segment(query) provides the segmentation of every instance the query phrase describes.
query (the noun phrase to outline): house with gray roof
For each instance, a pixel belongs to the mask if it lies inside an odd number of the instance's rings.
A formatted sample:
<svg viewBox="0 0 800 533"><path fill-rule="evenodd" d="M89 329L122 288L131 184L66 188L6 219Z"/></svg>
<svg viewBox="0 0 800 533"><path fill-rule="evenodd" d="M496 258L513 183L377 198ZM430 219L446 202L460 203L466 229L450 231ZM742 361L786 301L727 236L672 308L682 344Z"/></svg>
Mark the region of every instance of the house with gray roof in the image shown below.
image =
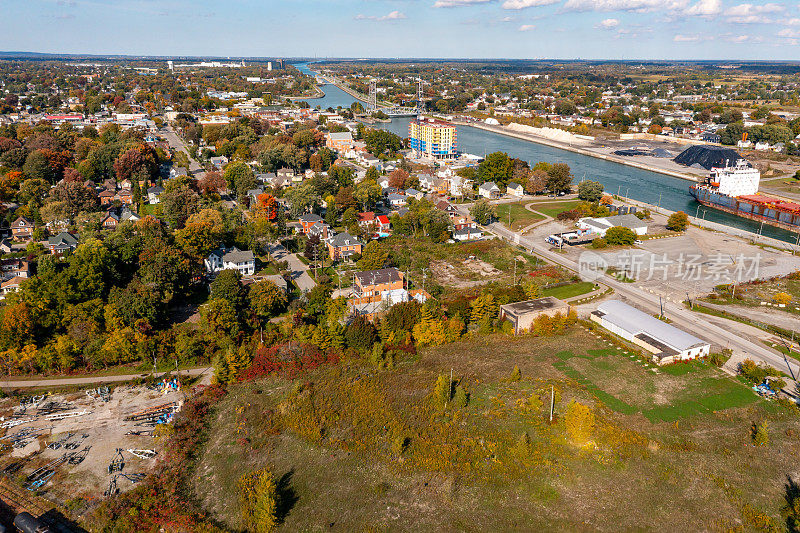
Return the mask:
<svg viewBox="0 0 800 533"><path fill-rule="evenodd" d="M78 246L78 237L65 231L54 236L48 237L48 246L51 254L59 254L73 250Z"/></svg>
<svg viewBox="0 0 800 533"><path fill-rule="evenodd" d="M209 274L215 274L223 270L230 269L238 270L242 276L255 274L255 258L252 251L243 251L234 246L230 248L221 247L210 253L208 257L204 259L204 263L206 270Z"/></svg>
<svg viewBox="0 0 800 533"><path fill-rule="evenodd" d="M635 234L640 236L647 234L648 227L646 223L634 215L628 214L624 215L618 215L606 217L599 217L597 218L587 217L579 219L577 224L580 229L589 230L602 236L605 236L606 231L613 227L626 227L632 230Z"/></svg>

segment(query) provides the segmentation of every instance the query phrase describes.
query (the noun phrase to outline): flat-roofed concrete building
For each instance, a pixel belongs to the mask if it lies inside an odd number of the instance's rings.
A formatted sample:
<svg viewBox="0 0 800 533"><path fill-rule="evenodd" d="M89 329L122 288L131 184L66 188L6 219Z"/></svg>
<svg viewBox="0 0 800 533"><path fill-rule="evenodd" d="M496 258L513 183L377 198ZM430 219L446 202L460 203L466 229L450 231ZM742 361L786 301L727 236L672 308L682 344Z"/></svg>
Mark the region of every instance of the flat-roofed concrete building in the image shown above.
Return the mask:
<svg viewBox="0 0 800 533"><path fill-rule="evenodd" d="M681 361L689 360L709 355L710 349L709 343L618 300L610 300L600 304L595 312L591 313L590 318L611 332L645 349L653 354L652 359L654 363L661 365Z"/></svg>
<svg viewBox="0 0 800 533"><path fill-rule="evenodd" d="M570 308L569 304L550 296L508 304L500 305L500 318L508 320L513 324L515 335L530 330L533 323L538 317L544 315L553 316L557 314L561 314L565 316L569 313Z"/></svg>

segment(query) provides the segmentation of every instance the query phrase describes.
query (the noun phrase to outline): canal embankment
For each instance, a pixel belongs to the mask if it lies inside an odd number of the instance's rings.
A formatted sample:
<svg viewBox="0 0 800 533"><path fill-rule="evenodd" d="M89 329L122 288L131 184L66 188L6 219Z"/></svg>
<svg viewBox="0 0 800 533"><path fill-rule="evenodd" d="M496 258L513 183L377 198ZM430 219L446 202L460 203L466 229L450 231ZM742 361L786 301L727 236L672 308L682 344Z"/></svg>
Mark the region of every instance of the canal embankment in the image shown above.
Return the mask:
<svg viewBox="0 0 800 533"><path fill-rule="evenodd" d="M662 174L693 182L698 182L698 176L679 172L654 165L650 165L630 160L623 157L605 153L583 146L579 146L550 139L530 134L511 130L503 126L495 126L482 123L457 120L453 120L453 124L471 127L551 147L569 151L583 155L632 167Z"/></svg>

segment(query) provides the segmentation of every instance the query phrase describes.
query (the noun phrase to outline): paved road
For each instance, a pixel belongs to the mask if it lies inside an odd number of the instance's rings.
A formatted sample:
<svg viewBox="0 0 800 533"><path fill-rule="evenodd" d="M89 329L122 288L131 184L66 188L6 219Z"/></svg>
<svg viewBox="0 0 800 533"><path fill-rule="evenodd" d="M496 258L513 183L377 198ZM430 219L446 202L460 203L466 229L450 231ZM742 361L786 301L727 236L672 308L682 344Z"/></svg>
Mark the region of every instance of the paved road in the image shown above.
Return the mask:
<svg viewBox="0 0 800 533"><path fill-rule="evenodd" d="M787 360L781 353L744 338L736 332L735 322L731 322L728 328L709 322L702 314L691 311L680 305L667 301L663 302L664 313L676 326L717 345L731 350L748 358L766 363L797 378L800 374L800 366L796 362ZM504 239L528 249L542 257L577 273L579 267L575 262L560 254L550 251L545 244L520 235L511 231L499 223L493 223L488 227L492 232ZM656 295L645 292L634 283L623 283L603 273L596 280L612 288L618 296L639 308L654 313L659 312L661 303ZM463 206L457 208L467 211Z"/></svg>
<svg viewBox="0 0 800 533"><path fill-rule="evenodd" d="M152 376L162 376L164 372L153 373L149 372L132 374L101 376L90 376L77 378L48 378L24 380L0 380L0 388L7 389L29 388L52 387L79 385L87 385L116 382L122 382ZM198 376L203 375L204 379L213 375L213 367L204 367L184 370L180 370L172 373L177 375L192 376Z"/></svg>
<svg viewBox="0 0 800 533"><path fill-rule="evenodd" d="M186 144L170 125L161 131L171 148L177 151L184 151L189 159L190 169L189 167L189 172L195 174L203 170L199 163L194 159L190 155Z"/></svg>
<svg viewBox="0 0 800 533"><path fill-rule="evenodd" d="M269 246L269 253L275 261L287 261L291 274L291 278L302 292L308 292L318 285L308 273L308 266L299 259L296 254L289 253L287 249L280 244L273 244Z"/></svg>

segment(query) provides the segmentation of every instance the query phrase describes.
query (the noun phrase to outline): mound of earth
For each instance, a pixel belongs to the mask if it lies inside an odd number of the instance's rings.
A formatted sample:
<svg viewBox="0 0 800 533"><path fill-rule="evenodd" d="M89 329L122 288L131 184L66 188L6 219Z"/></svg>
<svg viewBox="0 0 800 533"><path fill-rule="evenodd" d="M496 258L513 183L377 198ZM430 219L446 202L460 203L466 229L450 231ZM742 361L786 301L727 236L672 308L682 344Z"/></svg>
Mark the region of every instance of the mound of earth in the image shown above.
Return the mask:
<svg viewBox="0 0 800 533"><path fill-rule="evenodd" d="M717 146L701 145L696 145L688 148L674 158L674 161L688 167L696 167L698 165L708 170L715 167L719 168L735 164L737 160L742 159L736 150L729 148Z"/></svg>

